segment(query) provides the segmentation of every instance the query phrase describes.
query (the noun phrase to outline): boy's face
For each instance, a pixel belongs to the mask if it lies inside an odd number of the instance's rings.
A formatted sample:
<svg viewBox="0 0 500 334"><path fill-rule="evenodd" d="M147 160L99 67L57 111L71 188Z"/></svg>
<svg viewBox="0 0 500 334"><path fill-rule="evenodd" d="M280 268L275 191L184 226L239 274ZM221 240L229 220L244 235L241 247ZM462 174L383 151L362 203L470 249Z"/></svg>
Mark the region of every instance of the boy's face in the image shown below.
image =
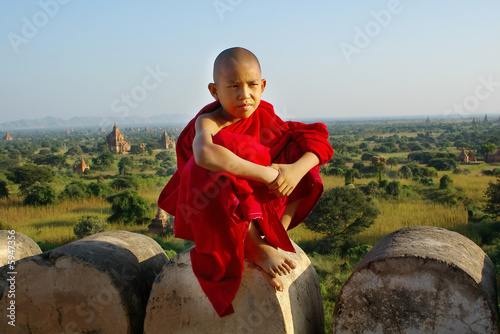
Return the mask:
<svg viewBox="0 0 500 334"><path fill-rule="evenodd" d="M219 68L216 74L215 83L209 84L209 90L213 97L221 103L225 115L229 121L233 121L250 117L260 104L261 97L266 85L265 79L261 79L261 74L259 66L256 62L250 61L228 62Z"/></svg>

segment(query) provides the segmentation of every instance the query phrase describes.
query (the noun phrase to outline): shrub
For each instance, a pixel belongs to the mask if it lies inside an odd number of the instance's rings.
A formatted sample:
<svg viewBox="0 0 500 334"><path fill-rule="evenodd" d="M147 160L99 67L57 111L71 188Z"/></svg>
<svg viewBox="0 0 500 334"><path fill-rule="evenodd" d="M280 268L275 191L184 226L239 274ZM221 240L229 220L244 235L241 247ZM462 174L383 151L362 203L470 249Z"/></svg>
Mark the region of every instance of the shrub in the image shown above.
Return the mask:
<svg viewBox="0 0 500 334"><path fill-rule="evenodd" d="M38 182L51 182L54 176L51 170L44 166L39 166L31 164L26 165L14 168L8 178L13 182L20 185L19 189L23 194L27 193L29 188Z"/></svg>
<svg viewBox="0 0 500 334"><path fill-rule="evenodd" d="M75 200L79 200L88 198L90 195L88 188L82 181L78 180L79 181L74 181L66 185L66 186L59 196L62 198L66 198Z"/></svg>
<svg viewBox="0 0 500 334"><path fill-rule="evenodd" d="M451 179L449 175L444 175L440 180L440 189L447 189L453 184L453 180Z"/></svg>
<svg viewBox="0 0 500 334"><path fill-rule="evenodd" d="M363 153L361 157L361 160L366 161L371 161L374 156L374 154L368 153Z"/></svg>
<svg viewBox="0 0 500 334"><path fill-rule="evenodd" d="M441 171L445 171L452 170L457 167L457 162L454 160L450 158L434 158L429 161L428 165L429 167L433 167L437 170Z"/></svg>
<svg viewBox="0 0 500 334"><path fill-rule="evenodd" d="M96 182L92 182L87 185L88 190L91 195L98 197L105 197L111 195L113 192L112 188L104 182L98 181Z"/></svg>
<svg viewBox="0 0 500 334"><path fill-rule="evenodd" d="M145 224L150 222L152 214L152 209L147 201L137 193L129 190L123 192L109 198L112 204L112 215L107 219L111 222L116 222L121 221L126 224L130 223Z"/></svg>
<svg viewBox="0 0 500 334"><path fill-rule="evenodd" d="M111 181L111 187L117 190L132 189L136 190L140 187L135 177L130 175L122 175L115 178Z"/></svg>
<svg viewBox="0 0 500 334"><path fill-rule="evenodd" d="M326 191L321 198L311 214L306 220L306 226L310 229L314 231L326 234L325 239L331 247L331 251L346 244L353 236L372 225L375 219L380 212L376 206L358 189L349 187L336 187Z"/></svg>
<svg viewBox="0 0 500 334"><path fill-rule="evenodd" d="M387 195L395 197L398 197L401 193L401 185L399 181L393 181L389 183L388 183L386 187L385 188Z"/></svg>
<svg viewBox="0 0 500 334"><path fill-rule="evenodd" d="M407 179L413 176L413 174L411 168L409 166L405 165L406 166L402 166L400 170L400 174L405 178Z"/></svg>
<svg viewBox="0 0 500 334"><path fill-rule="evenodd" d="M497 178L497 183L490 182L488 187L485 193L487 200L487 202L484 211L498 217L499 215L500 217L500 177L498 180Z"/></svg>
<svg viewBox="0 0 500 334"><path fill-rule="evenodd" d="M432 178L428 177L424 177L420 179L420 181L423 185L430 186L434 184L434 180Z"/></svg>
<svg viewBox="0 0 500 334"><path fill-rule="evenodd" d="M58 203L58 197L56 192L50 185L37 183L28 189L28 195L25 197L24 202L25 205L32 205L36 206L41 205L54 205Z"/></svg>
<svg viewBox="0 0 500 334"><path fill-rule="evenodd" d="M73 231L78 238L82 238L89 235L105 231L107 227L107 222L97 216L83 216L75 225Z"/></svg>
<svg viewBox="0 0 500 334"><path fill-rule="evenodd" d="M9 188L6 181L2 180L0 180L0 198L9 198L10 193Z"/></svg>

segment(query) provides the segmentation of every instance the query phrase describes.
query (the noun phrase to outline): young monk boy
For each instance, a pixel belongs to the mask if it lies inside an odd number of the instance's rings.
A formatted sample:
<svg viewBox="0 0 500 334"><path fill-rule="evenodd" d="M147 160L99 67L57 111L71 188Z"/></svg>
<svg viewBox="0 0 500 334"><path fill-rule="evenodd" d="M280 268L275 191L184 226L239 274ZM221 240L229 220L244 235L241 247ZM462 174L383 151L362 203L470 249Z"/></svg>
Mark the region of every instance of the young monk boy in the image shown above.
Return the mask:
<svg viewBox="0 0 500 334"><path fill-rule="evenodd" d="M193 270L203 289L220 317L234 312L231 303L239 287L246 257L260 267L267 282L280 291L284 287L279 277L290 273L297 266L292 260L276 249L295 252L286 231L304 220L317 202L323 191L318 166L330 160L333 153L325 126L319 123L309 125L296 122L284 122L275 115L272 105L260 99L266 85L266 80L261 78L260 64L254 54L244 48L232 48L221 52L214 62L213 81L208 88L215 101L201 110L182 132L177 142L178 169L161 193L157 204L175 217L175 237L195 241L195 246L191 252L191 258Z"/></svg>

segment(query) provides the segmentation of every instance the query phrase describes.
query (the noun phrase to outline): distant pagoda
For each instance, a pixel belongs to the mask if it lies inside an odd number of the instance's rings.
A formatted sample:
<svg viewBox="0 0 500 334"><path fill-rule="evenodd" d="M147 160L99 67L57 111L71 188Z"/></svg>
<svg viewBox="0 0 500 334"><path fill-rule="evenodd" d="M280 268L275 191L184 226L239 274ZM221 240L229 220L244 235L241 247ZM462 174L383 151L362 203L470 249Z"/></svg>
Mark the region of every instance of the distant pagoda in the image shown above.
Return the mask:
<svg viewBox="0 0 500 334"><path fill-rule="evenodd" d="M81 157L81 160L79 164L73 167L73 171L75 172L82 173L86 170L91 168L90 167L85 161L83 157Z"/></svg>
<svg viewBox="0 0 500 334"><path fill-rule="evenodd" d="M10 135L8 131L7 130L6 136L4 138L5 140L10 141L12 140L12 136Z"/></svg>
<svg viewBox="0 0 500 334"><path fill-rule="evenodd" d="M130 142L124 139L124 134L119 129L116 123L116 121L112 131L112 132L107 135L106 143L109 147L110 151L120 153L128 152L130 149Z"/></svg>
<svg viewBox="0 0 500 334"><path fill-rule="evenodd" d="M159 141L160 147L163 149L175 149L175 141L174 139L169 137L166 130L164 130L164 132Z"/></svg>

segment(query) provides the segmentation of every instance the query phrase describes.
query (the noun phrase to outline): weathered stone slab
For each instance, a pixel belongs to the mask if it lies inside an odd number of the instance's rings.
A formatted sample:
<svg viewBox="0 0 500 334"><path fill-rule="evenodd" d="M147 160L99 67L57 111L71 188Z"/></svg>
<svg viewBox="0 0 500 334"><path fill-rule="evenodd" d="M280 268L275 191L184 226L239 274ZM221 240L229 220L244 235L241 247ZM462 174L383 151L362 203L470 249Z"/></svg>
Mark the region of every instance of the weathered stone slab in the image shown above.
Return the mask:
<svg viewBox="0 0 500 334"><path fill-rule="evenodd" d="M144 235L122 231L110 231L93 235L42 254L21 260L16 265L16 290L15 294L16 316L15 331L2 319L0 323L0 332L21 333L142 333L145 309L152 283L168 259L165 253L154 240ZM5 293L0 302L0 308L5 309L10 301Z"/></svg>
<svg viewBox="0 0 500 334"><path fill-rule="evenodd" d="M42 253L42 252L38 244L29 237L24 234L16 232L12 234L7 230L0 230L0 267L2 267L9 263L8 256L9 254L9 246L13 247L10 249L14 251L14 256L16 261L21 259L27 257L35 255Z"/></svg>
<svg viewBox="0 0 500 334"><path fill-rule="evenodd" d="M282 292L275 291L264 279L257 267L250 262L246 261L241 284L233 304L235 313L220 319L202 290L192 270L189 250L174 256L165 266L153 286L147 308L144 332L148 334L165 333L201 333L205 334L222 333L302 333L324 333L324 321L322 303L318 278L315 269L306 255L298 246L294 244L297 253L286 253L297 263L297 267L291 274L281 277L286 289Z"/></svg>
<svg viewBox="0 0 500 334"><path fill-rule="evenodd" d="M16 232L11 233L12 230L0 230L0 299L2 298L5 288L12 283L9 279L10 275L7 274L16 270L7 264L12 263L9 259L9 255L11 255L14 262L30 256L41 254L42 252L37 243L24 234ZM13 263L14 267L15 263Z"/></svg>
<svg viewBox="0 0 500 334"><path fill-rule="evenodd" d="M498 333L498 313L496 283L494 265L480 247L460 234L439 228L418 226L399 230L380 240L364 258L344 285L337 299L334 314L333 333Z"/></svg>

